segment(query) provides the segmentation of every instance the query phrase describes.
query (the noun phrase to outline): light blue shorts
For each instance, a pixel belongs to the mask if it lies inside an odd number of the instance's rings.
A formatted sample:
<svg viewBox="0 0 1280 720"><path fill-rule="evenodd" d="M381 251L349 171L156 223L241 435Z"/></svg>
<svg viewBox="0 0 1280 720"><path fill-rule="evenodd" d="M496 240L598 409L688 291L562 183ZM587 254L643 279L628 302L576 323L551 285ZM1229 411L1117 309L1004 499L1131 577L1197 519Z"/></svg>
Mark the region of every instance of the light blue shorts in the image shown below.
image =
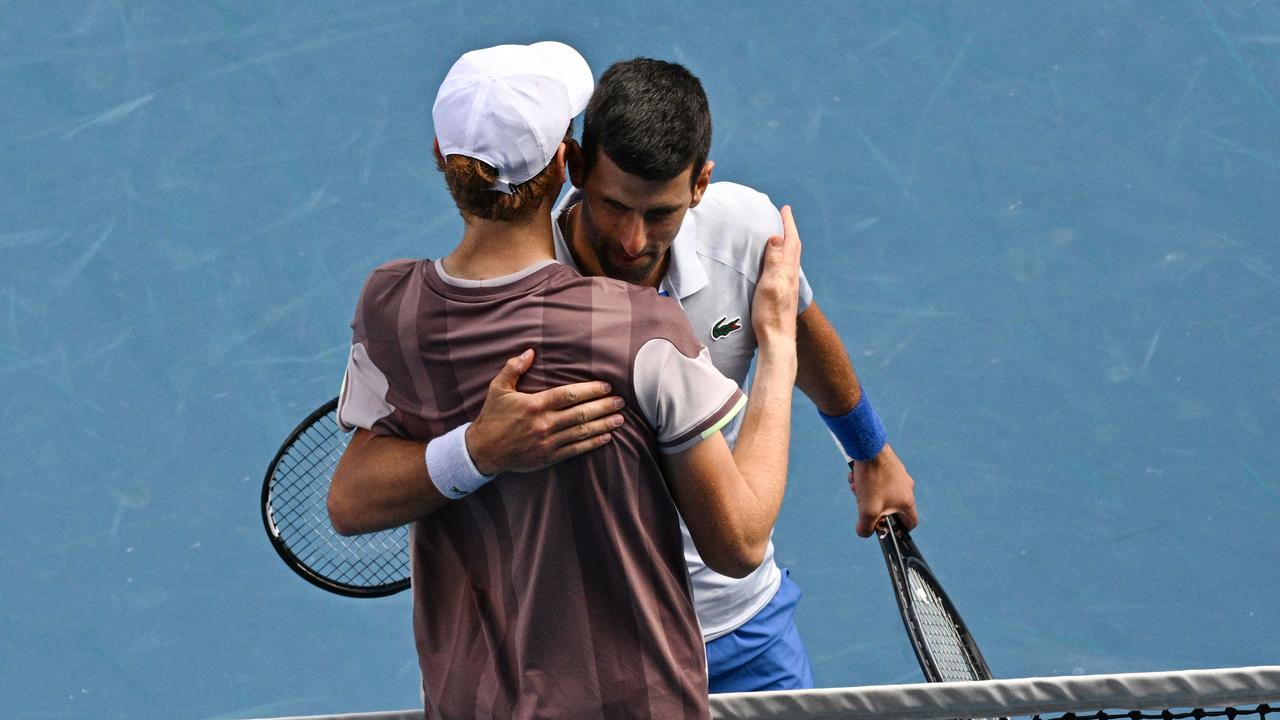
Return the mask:
<svg viewBox="0 0 1280 720"><path fill-rule="evenodd" d="M809 659L794 622L795 609L801 596L800 588L789 578L789 571L783 568L780 586L771 601L746 623L730 633L710 641L706 644L710 693L802 689L812 688L814 683Z"/></svg>

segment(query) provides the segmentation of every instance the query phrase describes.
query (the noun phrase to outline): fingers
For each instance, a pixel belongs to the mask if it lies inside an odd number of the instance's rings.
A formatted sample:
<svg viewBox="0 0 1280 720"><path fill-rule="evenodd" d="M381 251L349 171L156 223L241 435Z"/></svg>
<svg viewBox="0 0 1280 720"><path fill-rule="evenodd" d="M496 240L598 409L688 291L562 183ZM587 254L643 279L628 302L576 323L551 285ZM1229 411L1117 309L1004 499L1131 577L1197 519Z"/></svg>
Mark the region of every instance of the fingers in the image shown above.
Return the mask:
<svg viewBox="0 0 1280 720"><path fill-rule="evenodd" d="M780 212L783 226L783 235L770 237L762 255L759 278L753 297L752 323L762 352L778 349L788 352L794 352L797 293L799 274L799 238L790 206L784 206Z"/></svg>
<svg viewBox="0 0 1280 720"><path fill-rule="evenodd" d="M564 445L551 454L549 459L551 465L596 449L612 441L612 435L605 433L585 440Z"/></svg>
<svg viewBox="0 0 1280 720"><path fill-rule="evenodd" d="M801 243L791 207L787 205L782 207L780 213L783 225L783 235L769 236L762 261L764 266L775 264L785 264L798 261Z"/></svg>
<svg viewBox="0 0 1280 720"><path fill-rule="evenodd" d="M490 383L490 389L496 391L515 391L519 378L531 367L534 355L533 349L528 349L516 357L509 359Z"/></svg>
<svg viewBox="0 0 1280 720"><path fill-rule="evenodd" d="M611 387L608 383L599 381L591 381L566 385L536 393L533 399L546 409L560 410L603 397L611 391Z"/></svg>
<svg viewBox="0 0 1280 720"><path fill-rule="evenodd" d="M797 263L800 255L802 245L791 207L787 204L781 210L784 232L782 238L776 242L782 249L783 253L781 258L786 264Z"/></svg>
<svg viewBox="0 0 1280 720"><path fill-rule="evenodd" d="M790 205L784 205L780 211L784 232L784 243L788 243L792 240L799 242L799 235L796 226L792 209Z"/></svg>
<svg viewBox="0 0 1280 720"><path fill-rule="evenodd" d="M552 416L548 432L557 433L565 430L583 426L589 422L621 410L625 405L625 401L619 397L606 397L580 404L556 413Z"/></svg>
<svg viewBox="0 0 1280 720"><path fill-rule="evenodd" d="M590 421L573 425L557 433L550 438L550 443L554 449L553 454L559 453L561 448L578 444L607 434L621 426L624 422L623 416L619 414L613 414Z"/></svg>
<svg viewBox="0 0 1280 720"><path fill-rule="evenodd" d="M780 212L783 224L783 235L770 237L764 253L761 282L764 283L766 274L781 284L777 287L787 295L797 282L801 244L791 207L784 205Z"/></svg>
<svg viewBox="0 0 1280 720"><path fill-rule="evenodd" d="M919 516L914 504L899 511L899 514L906 526L908 530L916 528L919 523Z"/></svg>
<svg viewBox="0 0 1280 720"><path fill-rule="evenodd" d="M848 474L848 483L857 500L859 517L855 528L858 535L865 538L874 534L882 518L897 514L903 526L908 530L914 529L919 523L919 517L911 487L909 476L902 475L908 480L905 490L901 487L885 495L885 487L875 481L875 476L860 477L855 471Z"/></svg>
<svg viewBox="0 0 1280 720"><path fill-rule="evenodd" d="M875 527L879 520L879 516L866 513L860 513L858 521L855 530L857 535L862 538L867 538L871 536Z"/></svg>

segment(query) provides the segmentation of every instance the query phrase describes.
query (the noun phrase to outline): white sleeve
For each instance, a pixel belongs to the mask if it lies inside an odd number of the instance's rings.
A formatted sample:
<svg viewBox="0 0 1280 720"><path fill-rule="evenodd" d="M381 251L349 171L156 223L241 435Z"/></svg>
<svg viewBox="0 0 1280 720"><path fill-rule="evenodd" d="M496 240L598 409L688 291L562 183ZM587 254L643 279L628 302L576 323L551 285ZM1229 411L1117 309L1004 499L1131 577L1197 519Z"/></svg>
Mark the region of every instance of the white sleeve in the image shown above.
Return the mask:
<svg viewBox="0 0 1280 720"><path fill-rule="evenodd" d="M798 293L797 314L803 313L813 301L813 291L807 280L804 273L803 268L800 268Z"/></svg>
<svg viewBox="0 0 1280 720"><path fill-rule="evenodd" d="M362 343L354 343L351 349L340 393L336 416L339 428L345 432L353 432L357 427L371 430L377 421L391 414L395 408L385 400L389 385L384 373L375 366Z"/></svg>
<svg viewBox="0 0 1280 720"><path fill-rule="evenodd" d="M705 240L704 248L710 251L715 259L739 270L749 280L752 291L758 280L758 274L768 237L783 235L783 225L779 209L766 194L745 186L730 182L717 182L709 186L698 209L699 235ZM813 291L801 267L799 281L797 314L804 312L813 301Z"/></svg>
<svg viewBox="0 0 1280 720"><path fill-rule="evenodd" d="M635 393L640 405L640 411L656 432L660 452L668 454L680 452L715 434L735 417L746 404L746 397L735 382L723 376L712 363L708 350L704 346L696 357L689 357L680 352L669 340L654 338L645 343L636 354L633 372Z"/></svg>

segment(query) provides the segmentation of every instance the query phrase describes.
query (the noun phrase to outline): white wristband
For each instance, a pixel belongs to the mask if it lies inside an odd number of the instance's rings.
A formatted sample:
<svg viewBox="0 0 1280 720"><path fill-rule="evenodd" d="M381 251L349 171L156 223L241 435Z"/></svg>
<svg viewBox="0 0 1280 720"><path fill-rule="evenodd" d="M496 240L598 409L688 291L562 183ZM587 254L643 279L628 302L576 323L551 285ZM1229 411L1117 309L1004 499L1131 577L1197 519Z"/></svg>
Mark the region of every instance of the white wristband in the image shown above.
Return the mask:
<svg viewBox="0 0 1280 720"><path fill-rule="evenodd" d="M477 470L466 447L465 432L471 423L466 423L451 431L430 441L427 446L425 458L428 473L432 482L443 496L456 500L466 496L493 479L495 475L484 475Z"/></svg>

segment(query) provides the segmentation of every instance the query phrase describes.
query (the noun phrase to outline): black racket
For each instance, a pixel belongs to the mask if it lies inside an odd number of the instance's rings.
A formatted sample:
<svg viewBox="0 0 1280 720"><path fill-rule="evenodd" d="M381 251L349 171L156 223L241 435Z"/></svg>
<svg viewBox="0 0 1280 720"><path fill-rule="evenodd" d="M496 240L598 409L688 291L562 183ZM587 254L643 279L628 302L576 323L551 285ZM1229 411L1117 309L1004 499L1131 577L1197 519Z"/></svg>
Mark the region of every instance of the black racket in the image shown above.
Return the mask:
<svg viewBox="0 0 1280 720"><path fill-rule="evenodd" d="M268 467L262 489L262 514L265 528L274 547L286 564L306 580L323 589L348 597L380 597L400 592L410 586L407 526L344 538L334 530L327 511L327 496L334 469L347 444L348 435L338 428L336 421L337 397L315 410L293 430Z"/></svg>
<svg viewBox="0 0 1280 720"><path fill-rule="evenodd" d="M991 679L991 673L971 634L897 515L891 515L882 519L877 526L877 532L902 618L922 671L929 682L969 681Z"/></svg>

